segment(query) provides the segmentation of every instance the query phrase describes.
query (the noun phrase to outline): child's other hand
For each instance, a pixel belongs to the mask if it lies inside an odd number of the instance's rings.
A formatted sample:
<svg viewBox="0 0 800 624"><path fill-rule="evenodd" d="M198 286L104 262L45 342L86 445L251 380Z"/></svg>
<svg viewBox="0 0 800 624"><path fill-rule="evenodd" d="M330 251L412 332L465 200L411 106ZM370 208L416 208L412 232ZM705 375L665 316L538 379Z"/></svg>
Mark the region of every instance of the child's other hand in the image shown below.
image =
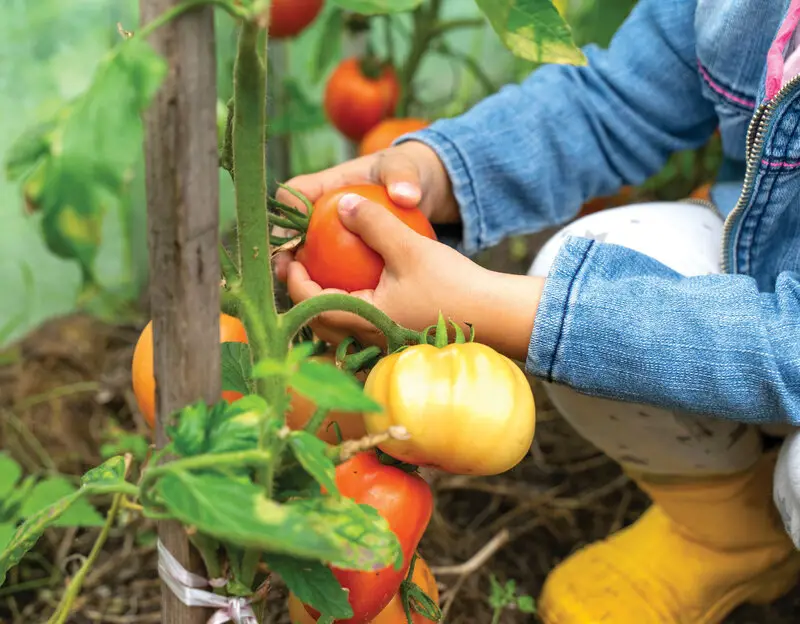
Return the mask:
<svg viewBox="0 0 800 624"><path fill-rule="evenodd" d="M345 195L338 206L342 223L384 258L385 268L376 289L349 293L373 304L401 325L419 331L437 322L439 310L448 318L462 324L469 323L475 327L476 340L490 345L511 357L524 360L527 350L543 280L522 276L500 274L484 269L450 247L417 234L384 208L355 195ZM383 344L383 338L371 324L350 313L331 312L321 315L311 326L321 339L337 344L347 335L354 335L365 344ZM289 264L287 281L290 297L297 303L326 291L313 281L299 262Z"/></svg>

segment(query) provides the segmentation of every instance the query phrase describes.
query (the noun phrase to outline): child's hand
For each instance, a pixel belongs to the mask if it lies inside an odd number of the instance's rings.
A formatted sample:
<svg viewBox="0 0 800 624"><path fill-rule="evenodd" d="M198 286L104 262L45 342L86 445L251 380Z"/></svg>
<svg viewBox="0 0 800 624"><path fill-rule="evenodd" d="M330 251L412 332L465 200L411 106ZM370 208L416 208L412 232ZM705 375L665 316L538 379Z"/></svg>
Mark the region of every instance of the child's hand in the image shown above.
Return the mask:
<svg viewBox="0 0 800 624"><path fill-rule="evenodd" d="M349 293L373 304L403 326L419 331L436 323L440 309L444 316L462 324L469 323L474 326L477 340L492 346L507 355L525 361L543 280L526 276L508 275L488 271L445 245L417 234L384 208L355 195L345 195L339 205L340 217L345 226L360 237L385 259L385 267L377 289ZM383 344L382 336L367 322L353 314L331 311L319 317L312 326L319 338L336 343L348 335L354 335L365 344ZM322 288L311 280L304 267L297 261L288 266L288 287L291 298L296 303L323 292Z"/></svg>
<svg viewBox="0 0 800 624"><path fill-rule="evenodd" d="M453 223L459 220L458 208L452 193L448 176L436 153L421 142L410 141L371 155L352 160L318 173L300 176L288 181L287 185L300 191L313 203L326 192L348 185L370 183L385 185L390 198L401 207L418 207L433 223ZM276 256L274 264L277 277L282 281L286 281L286 270L292 259L292 254L285 252ZM305 212L303 204L287 190L279 189L276 199ZM287 236L289 232L276 227L274 233L279 236Z"/></svg>

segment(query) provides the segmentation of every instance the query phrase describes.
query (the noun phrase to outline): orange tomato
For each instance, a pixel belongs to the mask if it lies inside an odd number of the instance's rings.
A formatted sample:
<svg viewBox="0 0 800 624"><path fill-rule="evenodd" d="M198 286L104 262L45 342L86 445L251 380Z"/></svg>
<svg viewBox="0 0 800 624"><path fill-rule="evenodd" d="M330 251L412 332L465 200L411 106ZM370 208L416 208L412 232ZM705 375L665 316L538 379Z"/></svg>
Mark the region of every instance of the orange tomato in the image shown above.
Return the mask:
<svg viewBox="0 0 800 624"><path fill-rule="evenodd" d="M333 72L326 85L324 97L324 107L327 117L337 130L352 141L359 141L382 120L393 115L399 99L400 85L394 69L388 64L376 69L374 76L365 74L360 59L350 58L341 62Z"/></svg>
<svg viewBox="0 0 800 624"><path fill-rule="evenodd" d="M312 279L324 288L334 288L352 292L365 289L374 289L378 284L384 265L383 257L365 244L361 238L346 228L339 218L338 203L342 196L349 193L354 193L383 206L418 233L432 239L437 239L432 226L420 209L400 207L391 200L384 186L373 184L365 184L342 187L325 194L316 201L310 219L304 244L297 254L297 260L303 264Z"/></svg>
<svg viewBox="0 0 800 624"><path fill-rule="evenodd" d="M358 412L350 412L330 411L317 432L317 437L330 444L337 444L338 440L333 422L339 425L343 440L349 440L358 439L366 435L366 430L362 414ZM317 409L314 402L290 389L290 408L286 415L286 425L293 430L303 429ZM312 358L320 361L335 362L335 357L332 353ZM363 379L364 375L360 374L359 376Z"/></svg>
<svg viewBox="0 0 800 624"><path fill-rule="evenodd" d="M155 384L153 354L153 330L151 321L146 325L139 338L134 350L132 365L132 380L133 388L139 409L147 422L153 428L155 424ZM243 324L237 318L221 313L220 320L220 343L227 342L233 342L248 343L247 336ZM232 391L223 391L221 397L230 403L242 397L240 393Z"/></svg>
<svg viewBox="0 0 800 624"><path fill-rule="evenodd" d="M418 556L412 579L434 602L439 602L439 593L435 578L427 564L422 558ZM399 591L387 606L369 624L407 624L407 620L403 606L402 600ZM291 624L315 624L316 620L307 612L298 598L291 593L288 600L288 608ZM433 622L412 609L412 620L414 624L428 624Z"/></svg>
<svg viewBox="0 0 800 624"><path fill-rule="evenodd" d="M426 120L414 118L393 118L382 121L368 132L362 141L359 147L359 154L362 156L374 153L390 147L395 140L403 135L420 130L430 125Z"/></svg>

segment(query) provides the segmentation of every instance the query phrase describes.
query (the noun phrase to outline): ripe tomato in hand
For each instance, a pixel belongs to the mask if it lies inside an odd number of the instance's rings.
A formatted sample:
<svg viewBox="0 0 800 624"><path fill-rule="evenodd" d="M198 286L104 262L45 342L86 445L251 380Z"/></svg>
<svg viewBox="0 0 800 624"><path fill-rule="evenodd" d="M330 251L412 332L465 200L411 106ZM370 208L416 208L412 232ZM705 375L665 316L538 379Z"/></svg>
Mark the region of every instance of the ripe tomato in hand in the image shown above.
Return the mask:
<svg viewBox="0 0 800 624"><path fill-rule="evenodd" d="M366 184L343 187L325 194L315 202L308 226L305 243L297 254L297 260L303 264L312 279L324 288L334 288L350 292L367 289L374 289L378 284L384 265L382 257L364 243L360 237L348 230L340 220L337 207L342 195L354 193L383 206L418 233L432 239L437 239L432 226L421 210L414 208L403 208L394 203L382 185Z"/></svg>
<svg viewBox="0 0 800 624"><path fill-rule="evenodd" d="M359 141L375 126L384 119L393 115L399 99L400 85L394 69L390 65L377 66L377 62L370 59L363 62L356 58L349 58L341 62L333 72L326 85L324 97L324 107L327 117L336 129L352 141Z"/></svg>
<svg viewBox="0 0 800 624"><path fill-rule="evenodd" d="M363 419L363 415L359 412L352 412L330 411L327 415L317 432L317 437L330 444L338 444L338 438L333 423L338 424L343 440L349 440L358 439L366 435L366 430ZM313 401L295 392L290 387L290 408L286 415L286 425L293 430L303 429L315 412L316 406ZM311 358L312 360L323 361L333 364L336 357L332 354L326 354L321 356ZM360 376L363 381L364 374L357 374L356 378Z"/></svg>
<svg viewBox="0 0 800 624"><path fill-rule="evenodd" d="M269 37L273 39L282 39L292 37L300 33L314 21L323 7L324 0L272 0L270 8Z"/></svg>
<svg viewBox="0 0 800 624"><path fill-rule="evenodd" d="M428 126L428 122L422 119L410 118L393 118L382 121L368 132L362 141L359 147L359 155L363 156L370 154L389 148L396 139L406 134L420 130Z"/></svg>
<svg viewBox="0 0 800 624"><path fill-rule="evenodd" d="M132 384L138 406L148 424L153 428L155 424L155 386L153 352L153 330L151 321L146 325L139 338L134 350L132 365ZM222 313L220 319L220 343L229 342L248 343L247 337L244 326L239 319ZM243 394L234 391L223 391L222 398L229 402L237 401Z"/></svg>
<svg viewBox="0 0 800 624"><path fill-rule="evenodd" d="M495 475L511 469L525 457L532 443L535 429L535 404L530 384L522 371L513 361L483 344L471 342L462 344L449 344L441 349L427 344L416 345L382 359L370 372L365 385L365 392L383 406L383 412L364 415L368 433L384 432L392 425L404 426L410 435L409 440L390 440L380 445L381 449L393 457L412 464L437 468L447 472L472 475Z"/></svg>
<svg viewBox="0 0 800 624"><path fill-rule="evenodd" d="M396 571L392 565L375 572L344 570L333 567L331 569L343 588L349 590L349 601L355 616L346 620L337 620L338 624L367 624L384 610L397 592L408 571L411 559L426 529L433 510L433 497L429 485L417 474L409 474L396 467L384 465L379 460L375 452L369 451L357 455L336 468L336 482L342 495L352 499L357 503L372 506L388 523L401 545L403 556L403 567ZM306 610L316 618L319 614L306 605Z"/></svg>
<svg viewBox="0 0 800 624"><path fill-rule="evenodd" d="M435 579L427 563L419 556L416 561L412 581L422 589L434 602L438 603L439 593ZM385 609L378 614L369 624L408 624L400 593L397 592ZM308 613L296 595L290 594L288 602L288 608L291 624L314 624L317 620ZM432 621L412 609L412 624L432 624Z"/></svg>

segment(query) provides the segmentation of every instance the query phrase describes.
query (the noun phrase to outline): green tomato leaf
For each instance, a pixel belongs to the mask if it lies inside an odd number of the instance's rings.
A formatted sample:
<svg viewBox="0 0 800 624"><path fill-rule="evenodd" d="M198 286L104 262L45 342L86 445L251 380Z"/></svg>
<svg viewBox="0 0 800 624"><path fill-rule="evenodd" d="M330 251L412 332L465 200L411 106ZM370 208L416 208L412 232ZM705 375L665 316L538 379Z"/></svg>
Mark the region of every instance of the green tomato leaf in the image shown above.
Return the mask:
<svg viewBox="0 0 800 624"><path fill-rule="evenodd" d="M257 362L253 368L252 374L253 378L264 378L272 376L280 376L287 375L289 371L289 368L286 362L269 358Z"/></svg>
<svg viewBox="0 0 800 624"><path fill-rule="evenodd" d="M88 471L81 479L82 485L87 486L97 485L98 486L110 486L119 484L125 482L125 460L123 456L116 456L110 458L100 465Z"/></svg>
<svg viewBox="0 0 800 624"><path fill-rule="evenodd" d="M232 342L226 342L221 344L222 391L235 391L244 395L249 394L250 390L248 382L251 376L250 350L248 345L244 343Z"/></svg>
<svg viewBox="0 0 800 624"><path fill-rule="evenodd" d="M14 489L7 493L2 503L2 512L0 519L4 522L11 522L21 520L20 507L27 498L35 486L37 481L36 477L29 475L22 480Z"/></svg>
<svg viewBox="0 0 800 624"><path fill-rule="evenodd" d="M516 56L537 63L563 63L582 65L586 63L585 55L575 46L570 29L550 0L476 0L477 4L486 16L506 47Z"/></svg>
<svg viewBox="0 0 800 624"><path fill-rule="evenodd" d="M208 406L202 400L192 405L185 407L178 412L175 424L169 424L166 429L167 434L173 442L175 450L181 457L189 457L205 453L207 449L207 432L211 419ZM227 404L222 400L219 405L212 408L224 410Z"/></svg>
<svg viewBox="0 0 800 624"><path fill-rule="evenodd" d="M16 524L11 522L0 523L0 552L4 551L10 542L14 535L16 531Z"/></svg>
<svg viewBox="0 0 800 624"><path fill-rule="evenodd" d="M289 444L295 457L305 470L311 476L329 493L339 493L335 480L335 466L332 460L326 454L328 447L326 443L315 436L303 431L299 431L290 433Z"/></svg>
<svg viewBox="0 0 800 624"><path fill-rule="evenodd" d="M313 400L318 408L330 410L378 412L382 410L381 406L365 394L361 386L354 377L339 369L334 364L312 360L306 360L301 363L289 379L289 385L298 393Z"/></svg>
<svg viewBox="0 0 800 624"><path fill-rule="evenodd" d="M2 502L15 487L22 475L22 470L18 463L5 452L0 452L0 508L2 508Z"/></svg>
<svg viewBox="0 0 800 624"><path fill-rule="evenodd" d="M20 507L20 515L24 518L29 518L67 498L75 497L74 501L61 513L51 522L52 526L65 527L71 526L84 527L103 526L104 519L89 502L81 498L75 487L63 477L56 476L48 478L37 483Z"/></svg>
<svg viewBox="0 0 800 624"><path fill-rule="evenodd" d="M411 11L422 4L424 0L332 0L332 3L346 10L365 15L379 15Z"/></svg>
<svg viewBox="0 0 800 624"><path fill-rule="evenodd" d="M397 539L383 518L365 510L348 499L324 497L282 505L266 497L262 488L247 480L236 480L212 473L200 474L177 471L167 474L157 482L156 489L164 506L181 522L221 541L274 553L327 562L346 569L374 570L383 568L402 556Z"/></svg>
<svg viewBox="0 0 800 624"><path fill-rule="evenodd" d="M261 424L267 416L269 408L266 402L259 395L246 395L223 410L216 412L209 429L208 438L207 453L220 453L251 450L256 449L258 445Z"/></svg>
<svg viewBox="0 0 800 624"><path fill-rule="evenodd" d="M317 83L336 60L341 58L342 38L344 30L344 12L338 7L334 7L328 11L316 42L316 49L311 58L311 64L310 73L312 82Z"/></svg>
<svg viewBox="0 0 800 624"><path fill-rule="evenodd" d="M290 591L296 595L299 600L320 612L331 616L337 619L347 619L353 617L353 611L348 600L348 593L342 587L333 574L330 568L317 561L298 559L269 553L266 557L267 565L281 576Z"/></svg>
<svg viewBox="0 0 800 624"><path fill-rule="evenodd" d="M119 44L99 65L88 90L66 105L50 120L20 137L12 149L6 168L10 175L22 178L22 188L30 208L43 212L41 225L47 246L57 256L78 262L85 283L94 283L94 261L98 251L104 214L107 208L122 197L141 149L142 135L141 113L149 104L166 72L166 64L145 41L135 38Z"/></svg>
<svg viewBox="0 0 800 624"><path fill-rule="evenodd" d="M0 554L0 587L4 582L8 570L17 565L28 551L34 546L44 531L48 526L55 525L59 518L80 498L80 494L75 492L42 509L28 518L22 525L18 527L10 540Z"/></svg>
<svg viewBox="0 0 800 624"><path fill-rule="evenodd" d="M536 613L537 611L535 601L532 597L527 595L517 597L517 606L519 610L523 613Z"/></svg>

